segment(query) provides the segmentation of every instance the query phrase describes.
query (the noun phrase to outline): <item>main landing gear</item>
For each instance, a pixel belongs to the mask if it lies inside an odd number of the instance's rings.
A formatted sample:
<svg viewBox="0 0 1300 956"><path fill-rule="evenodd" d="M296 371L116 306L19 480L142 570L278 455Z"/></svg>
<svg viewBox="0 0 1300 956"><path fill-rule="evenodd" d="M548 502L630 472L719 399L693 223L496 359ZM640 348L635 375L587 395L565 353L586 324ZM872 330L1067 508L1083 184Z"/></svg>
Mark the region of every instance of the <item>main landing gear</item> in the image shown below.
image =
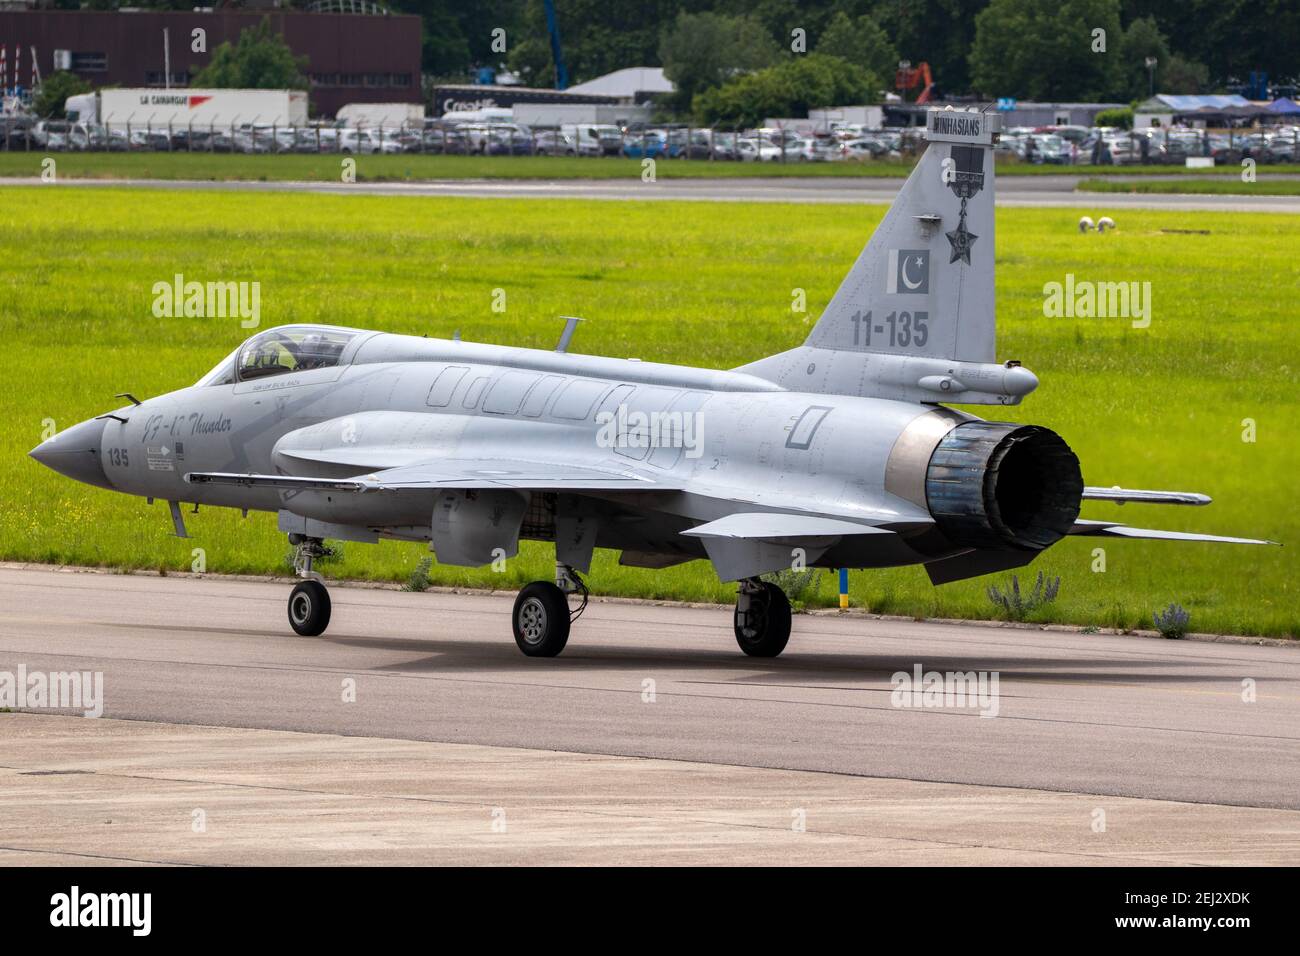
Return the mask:
<svg viewBox="0 0 1300 956"><path fill-rule="evenodd" d="M788 644L791 628L791 607L788 599L778 585L755 578L740 581L734 619L734 628L738 645L746 655L758 657L777 657Z"/></svg>
<svg viewBox="0 0 1300 956"><path fill-rule="evenodd" d="M520 590L514 605L512 617L513 632L519 649L528 657L554 657L562 652L568 640L571 624L580 617L588 603L589 592L584 582L572 567L556 563L556 583L540 581L530 583ZM581 604L571 611L568 602L568 594L581 593Z"/></svg>
<svg viewBox="0 0 1300 956"><path fill-rule="evenodd" d="M555 582L535 581L521 588L513 607L512 628L519 650L528 657L555 657L565 649L572 624L584 613L589 597L588 587L573 567L557 562ZM734 616L734 630L739 647L748 656L773 658L781 654L789 640L791 629L791 605L779 586L756 578L740 580ZM317 636L325 631L331 619L331 602L327 588L312 568L314 559L333 554L321 539L292 534L288 537L294 548L293 569L302 580L292 589L288 603L289 624L298 635ZM568 597L579 594L581 603L571 609Z"/></svg>
<svg viewBox="0 0 1300 956"><path fill-rule="evenodd" d="M318 575L312 571L313 559L333 554L320 539L291 534L289 539L294 548L294 569L296 574L304 579L293 588L288 603L288 613L289 623L296 633L303 636L317 636L325 631L329 623L331 612L331 603L328 591Z"/></svg>

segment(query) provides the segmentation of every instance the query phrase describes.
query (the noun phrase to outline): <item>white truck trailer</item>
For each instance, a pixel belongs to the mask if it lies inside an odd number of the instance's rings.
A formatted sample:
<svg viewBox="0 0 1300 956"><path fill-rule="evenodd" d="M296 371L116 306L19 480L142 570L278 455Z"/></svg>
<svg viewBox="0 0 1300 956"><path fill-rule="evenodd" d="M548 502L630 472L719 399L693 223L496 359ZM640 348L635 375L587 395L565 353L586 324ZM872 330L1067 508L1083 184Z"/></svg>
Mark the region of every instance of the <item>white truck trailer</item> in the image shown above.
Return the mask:
<svg viewBox="0 0 1300 956"><path fill-rule="evenodd" d="M297 90L186 89L143 89L110 89L68 98L66 108L72 121L118 128L184 129L191 126L196 129L213 126L224 128L252 125L260 127L306 125L308 117L307 92Z"/></svg>
<svg viewBox="0 0 1300 956"><path fill-rule="evenodd" d="M424 105L419 103L355 103L346 105L337 110L336 121L341 126L361 129L392 128L422 128L425 117Z"/></svg>

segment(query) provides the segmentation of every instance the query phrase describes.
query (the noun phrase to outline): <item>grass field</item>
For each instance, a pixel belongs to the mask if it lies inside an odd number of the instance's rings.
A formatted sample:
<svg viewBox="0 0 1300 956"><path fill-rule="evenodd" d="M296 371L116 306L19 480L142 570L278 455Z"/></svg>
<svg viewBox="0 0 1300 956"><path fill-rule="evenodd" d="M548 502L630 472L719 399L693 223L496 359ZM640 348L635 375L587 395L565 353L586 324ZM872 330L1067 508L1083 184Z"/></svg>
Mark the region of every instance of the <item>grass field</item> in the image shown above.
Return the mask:
<svg viewBox="0 0 1300 956"><path fill-rule="evenodd" d="M278 181L338 181L343 157L336 155L262 155L142 152L138 153L53 153L58 175L71 178L115 179L119 178ZM358 181L410 181L452 179L634 179L642 176L641 160L612 158L407 155L369 155L355 157ZM657 178L808 177L900 177L908 175L913 164L903 161L812 163L753 163L662 160L655 165ZM1050 166L1008 162L999 164L1000 175L1181 175L1189 171L1179 167ZM44 152L0 152L0 178L40 175ZM1273 166L1271 172L1300 172L1300 166ZM1238 167L1222 167L1222 176L1239 176ZM1216 171L1194 170L1199 176L1216 175Z"/></svg>
<svg viewBox="0 0 1300 956"><path fill-rule="evenodd" d="M1300 179L1270 177L1267 173L1261 173L1255 182L1243 182L1239 176L1221 176L1214 178L1183 178L1175 181L1165 180L1135 182L1131 181L1118 181L1095 178L1082 180L1076 188L1082 191L1117 193L1211 194L1250 195L1300 195Z"/></svg>
<svg viewBox="0 0 1300 956"><path fill-rule="evenodd" d="M51 419L61 428L113 408L118 391L150 395L191 384L248 334L235 320L155 319L151 285L181 272L187 279L260 281L263 327L289 321L315 321L500 343L553 348L564 313L585 316L574 350L726 368L793 346L810 328L790 307L792 288L806 288L810 316L825 305L885 207L495 200L117 190L73 192L10 189L0 215L0 326L7 346L0 431L0 559L189 570L194 546L205 548L209 572L264 572L282 569L287 548L271 516L206 509L189 520L193 541L173 539L165 507L76 484L25 458ZM1217 499L1208 509L1087 504L1084 517L1114 517L1134 525L1267 537L1290 545L1283 549L1074 538L1055 547L1033 565L1062 576L1061 596L1039 619L1130 628L1149 622L1152 610L1176 599L1190 609L1193 630L1299 636L1296 477L1300 472L1295 299L1300 289L1300 217L1127 210L1116 233L1079 235L1072 210L1004 209L998 212L999 357L1021 359L1043 379L1039 391L1016 409L971 409L988 417L1040 422L1060 432L1079 453L1089 484L1202 491ZM852 601L877 611L923 616L993 617L983 578L934 589L918 567L852 575ZM1050 319L1043 316L1043 285L1072 272L1080 280L1151 282L1153 321L1145 330L1118 319ZM650 597L730 601L734 592L700 562L659 572L620 568L603 552L590 578L595 590ZM348 545L330 575L403 580L426 552L416 545ZM505 587L551 575L548 548L530 545L505 573L434 567L437 582ZM813 603L834 603L834 583L827 574ZM491 312L492 289L507 290L506 313ZM1256 423L1257 441L1242 442L1244 419ZM1105 546L1106 571L1092 571L1097 546Z"/></svg>

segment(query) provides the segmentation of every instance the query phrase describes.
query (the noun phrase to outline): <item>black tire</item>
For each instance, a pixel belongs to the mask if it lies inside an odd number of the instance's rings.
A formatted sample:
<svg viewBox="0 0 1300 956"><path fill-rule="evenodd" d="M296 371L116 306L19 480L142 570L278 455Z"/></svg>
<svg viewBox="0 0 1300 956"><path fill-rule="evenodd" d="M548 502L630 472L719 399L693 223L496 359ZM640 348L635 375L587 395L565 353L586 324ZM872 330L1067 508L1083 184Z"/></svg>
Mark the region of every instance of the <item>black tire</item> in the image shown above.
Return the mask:
<svg viewBox="0 0 1300 956"><path fill-rule="evenodd" d="M760 582L761 591L751 596L749 609L743 616L738 602L734 618L734 628L737 642L743 652L750 656L771 658L779 656L787 645L791 630L791 606L784 592L776 585L769 582Z"/></svg>
<svg viewBox="0 0 1300 956"><path fill-rule="evenodd" d="M331 613L331 601L327 590L324 585L314 580L306 580L297 584L291 593L288 604L288 616L291 626L296 633L303 636L317 636L324 632L329 624Z"/></svg>
<svg viewBox="0 0 1300 956"><path fill-rule="evenodd" d="M568 640L570 629L570 612L566 596L560 588L549 582L533 582L521 589L515 603L512 618L513 630L517 646L528 657L554 657L562 652Z"/></svg>

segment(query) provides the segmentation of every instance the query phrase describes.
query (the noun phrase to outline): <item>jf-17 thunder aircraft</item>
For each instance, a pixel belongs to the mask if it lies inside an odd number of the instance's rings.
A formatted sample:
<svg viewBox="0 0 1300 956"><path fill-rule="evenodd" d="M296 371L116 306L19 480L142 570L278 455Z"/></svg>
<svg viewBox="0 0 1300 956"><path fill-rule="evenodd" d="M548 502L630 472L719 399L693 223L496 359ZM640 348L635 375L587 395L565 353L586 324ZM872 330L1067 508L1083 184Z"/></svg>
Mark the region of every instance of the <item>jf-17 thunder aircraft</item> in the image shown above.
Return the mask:
<svg viewBox="0 0 1300 956"><path fill-rule="evenodd" d="M1079 520L1081 500L1206 505L1205 495L1085 486L1078 459L1064 440L1046 427L983 420L945 405L1018 405L1039 383L1020 362L995 360L993 150L999 132L996 115L949 109L928 111L926 151L802 346L727 371L568 353L575 320L568 321L555 352L315 325L288 325L255 334L192 386L130 405L58 433L30 453L37 461L81 482L169 503L175 534L186 536L181 503L275 512L294 549L298 582L288 600L289 623L299 635L320 635L330 622L330 595L313 566L331 540L374 542L381 538L427 542L442 565L504 567L523 539L555 542L556 575L521 588L512 612L514 637L523 654L545 658L560 653L583 606L594 547L618 549L622 565L658 569L704 557L722 580L739 582L733 627L741 650L759 658L779 655L789 640L792 613L786 594L764 574L799 567L869 569L922 563L935 585L1025 565L1067 535L1267 544L1258 540L1132 528L1112 521Z"/></svg>

